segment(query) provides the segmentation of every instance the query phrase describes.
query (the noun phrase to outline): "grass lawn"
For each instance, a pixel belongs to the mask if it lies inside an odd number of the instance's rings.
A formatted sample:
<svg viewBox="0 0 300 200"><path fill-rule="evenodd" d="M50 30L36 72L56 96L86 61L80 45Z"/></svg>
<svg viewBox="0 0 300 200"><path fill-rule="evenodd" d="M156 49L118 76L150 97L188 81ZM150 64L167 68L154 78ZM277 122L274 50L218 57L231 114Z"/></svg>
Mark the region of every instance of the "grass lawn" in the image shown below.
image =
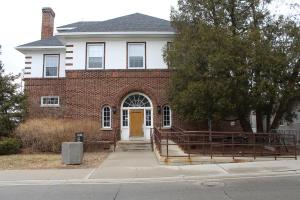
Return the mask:
<svg viewBox="0 0 300 200"><path fill-rule="evenodd" d="M92 153L84 153L83 164L79 165L66 165L62 164L61 158L61 154L22 154L10 155L0 156L0 170L15 169L46 169L63 168L67 169L72 168L93 168L99 166L102 161L107 157L109 153L105 152L94 152Z"/></svg>

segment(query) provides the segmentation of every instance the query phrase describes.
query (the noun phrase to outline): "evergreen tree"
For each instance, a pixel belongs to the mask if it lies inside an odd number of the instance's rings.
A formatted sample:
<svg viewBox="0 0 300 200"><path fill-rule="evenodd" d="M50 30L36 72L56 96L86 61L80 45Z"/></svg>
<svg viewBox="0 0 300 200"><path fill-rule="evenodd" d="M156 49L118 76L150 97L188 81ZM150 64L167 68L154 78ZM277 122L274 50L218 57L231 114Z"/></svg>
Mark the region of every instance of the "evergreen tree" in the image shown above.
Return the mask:
<svg viewBox="0 0 300 200"><path fill-rule="evenodd" d="M256 111L257 117L258 131L262 131L262 123L265 117L267 121L267 129L269 130L277 127L280 120L284 118L289 120L293 118L292 108L299 100L299 82L300 34L299 25L291 19L282 17L276 18L271 16L267 8L271 0L178 0L179 9L171 12L171 22L177 31L172 50L165 50L165 58L175 69L172 78L172 85L170 91L170 97L173 107L178 114L190 120L222 119L235 118L239 120L244 131L252 131L249 116L252 110Z"/></svg>
<svg viewBox="0 0 300 200"><path fill-rule="evenodd" d="M19 122L23 119L25 112L25 97L21 91L18 91L19 87L15 82L20 77L19 75L5 74L3 64L1 64L0 67L0 136L7 136L12 132Z"/></svg>

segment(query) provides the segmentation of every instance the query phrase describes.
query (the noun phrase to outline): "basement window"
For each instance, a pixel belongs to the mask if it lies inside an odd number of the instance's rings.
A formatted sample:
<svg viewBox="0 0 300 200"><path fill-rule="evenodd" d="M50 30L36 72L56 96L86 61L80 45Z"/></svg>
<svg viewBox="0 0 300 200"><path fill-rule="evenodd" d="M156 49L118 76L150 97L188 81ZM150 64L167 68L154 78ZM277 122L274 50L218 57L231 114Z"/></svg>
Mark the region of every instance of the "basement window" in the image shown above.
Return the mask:
<svg viewBox="0 0 300 200"><path fill-rule="evenodd" d="M41 98L41 107L59 107L59 96L44 96L42 97Z"/></svg>

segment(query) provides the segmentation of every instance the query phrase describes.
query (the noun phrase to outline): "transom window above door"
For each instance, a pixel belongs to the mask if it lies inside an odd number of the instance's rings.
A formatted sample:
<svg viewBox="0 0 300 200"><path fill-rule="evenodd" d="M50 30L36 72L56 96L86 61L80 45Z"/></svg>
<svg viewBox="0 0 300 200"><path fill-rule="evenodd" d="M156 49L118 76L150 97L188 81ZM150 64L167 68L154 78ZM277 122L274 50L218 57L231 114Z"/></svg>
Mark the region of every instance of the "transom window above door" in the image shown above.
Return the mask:
<svg viewBox="0 0 300 200"><path fill-rule="evenodd" d="M123 106L124 108L129 107L151 107L151 105L149 101L145 96L138 94L134 94L132 95L131 95L124 101Z"/></svg>
<svg viewBox="0 0 300 200"><path fill-rule="evenodd" d="M127 64L129 69L141 69L145 68L146 64L145 62L146 52L146 43L130 43L130 41L127 45L127 53L128 51Z"/></svg>
<svg viewBox="0 0 300 200"><path fill-rule="evenodd" d="M44 55L44 76L47 77L58 77L59 60L59 54L55 54L51 55L49 53L48 55Z"/></svg>
<svg viewBox="0 0 300 200"><path fill-rule="evenodd" d="M103 43L87 43L87 56L86 61L87 69L103 69L105 64L104 65L105 59L105 44Z"/></svg>

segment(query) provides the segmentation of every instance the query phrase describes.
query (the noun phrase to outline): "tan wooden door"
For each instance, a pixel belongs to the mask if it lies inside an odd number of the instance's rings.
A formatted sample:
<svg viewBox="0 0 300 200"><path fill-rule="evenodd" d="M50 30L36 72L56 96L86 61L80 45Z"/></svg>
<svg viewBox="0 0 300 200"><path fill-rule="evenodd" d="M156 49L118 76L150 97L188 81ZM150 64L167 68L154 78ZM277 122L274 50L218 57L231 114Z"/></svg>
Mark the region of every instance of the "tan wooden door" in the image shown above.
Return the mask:
<svg viewBox="0 0 300 200"><path fill-rule="evenodd" d="M130 110L130 137L143 137L144 135L143 131L144 117L144 110L140 109L138 110Z"/></svg>

